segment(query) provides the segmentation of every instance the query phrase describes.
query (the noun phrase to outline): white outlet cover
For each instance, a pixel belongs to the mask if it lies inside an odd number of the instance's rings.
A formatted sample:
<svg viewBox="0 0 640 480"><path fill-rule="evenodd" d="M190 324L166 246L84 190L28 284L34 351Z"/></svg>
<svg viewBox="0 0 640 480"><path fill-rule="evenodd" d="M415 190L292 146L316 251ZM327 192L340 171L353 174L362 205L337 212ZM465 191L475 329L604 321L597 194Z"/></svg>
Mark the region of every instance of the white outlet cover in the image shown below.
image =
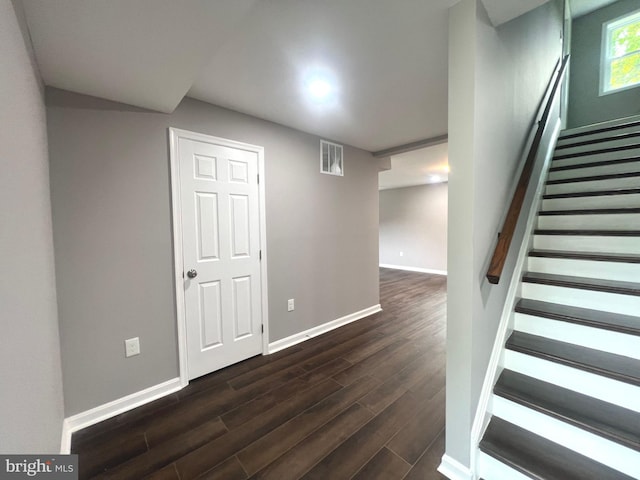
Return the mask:
<svg viewBox="0 0 640 480"><path fill-rule="evenodd" d="M130 339L125 340L125 357L129 357L141 354L140 353L140 348L139 337L135 337Z"/></svg>
<svg viewBox="0 0 640 480"><path fill-rule="evenodd" d="M288 302L288 311L293 311L295 308L295 304L294 299L289 299Z"/></svg>

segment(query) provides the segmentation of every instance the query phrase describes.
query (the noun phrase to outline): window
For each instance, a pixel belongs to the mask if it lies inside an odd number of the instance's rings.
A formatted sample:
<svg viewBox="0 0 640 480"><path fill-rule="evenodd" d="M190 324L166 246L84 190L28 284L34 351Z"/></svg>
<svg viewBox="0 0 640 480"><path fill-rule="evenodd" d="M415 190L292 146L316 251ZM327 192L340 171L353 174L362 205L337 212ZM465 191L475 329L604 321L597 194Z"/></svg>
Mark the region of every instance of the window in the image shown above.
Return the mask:
<svg viewBox="0 0 640 480"><path fill-rule="evenodd" d="M321 140L321 172L332 175L343 176L343 146L323 140Z"/></svg>
<svg viewBox="0 0 640 480"><path fill-rule="evenodd" d="M603 24L602 47L602 59L600 81L600 96L640 85L640 10L629 15Z"/></svg>

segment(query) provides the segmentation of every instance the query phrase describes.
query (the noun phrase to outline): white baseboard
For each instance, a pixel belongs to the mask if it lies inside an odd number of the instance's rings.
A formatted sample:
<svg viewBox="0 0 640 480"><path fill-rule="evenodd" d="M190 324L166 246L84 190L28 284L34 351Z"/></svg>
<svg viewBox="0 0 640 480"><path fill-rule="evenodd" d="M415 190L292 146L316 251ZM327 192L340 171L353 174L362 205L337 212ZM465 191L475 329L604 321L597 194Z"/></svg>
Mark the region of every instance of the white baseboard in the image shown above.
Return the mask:
<svg viewBox="0 0 640 480"><path fill-rule="evenodd" d="M78 414L69 417L64 420L62 429L61 454L68 454L71 446L71 437L73 433L82 429L143 405L175 392L183 388L180 378L175 378L165 382L115 400Z"/></svg>
<svg viewBox="0 0 640 480"><path fill-rule="evenodd" d="M271 354L292 346L310 339L314 337L330 331L347 324L366 317L383 310L379 304L373 306L326 323L273 342L269 344L268 353Z"/></svg>
<svg viewBox="0 0 640 480"><path fill-rule="evenodd" d="M441 462L437 470L443 475L452 480L474 480L473 474L470 469L446 454L444 454Z"/></svg>
<svg viewBox="0 0 640 480"><path fill-rule="evenodd" d="M425 269L427 268L413 267L396 265L386 264L379 264L379 267L384 268L395 269L415 272L442 275L446 276L448 272L445 270Z"/></svg>

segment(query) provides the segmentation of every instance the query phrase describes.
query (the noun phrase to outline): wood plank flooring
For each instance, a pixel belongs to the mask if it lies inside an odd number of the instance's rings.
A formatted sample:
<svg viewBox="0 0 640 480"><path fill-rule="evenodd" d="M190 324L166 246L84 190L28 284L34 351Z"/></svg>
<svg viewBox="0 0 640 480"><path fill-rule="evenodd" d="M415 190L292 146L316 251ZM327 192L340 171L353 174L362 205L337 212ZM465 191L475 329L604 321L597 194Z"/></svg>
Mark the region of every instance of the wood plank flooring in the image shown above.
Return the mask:
<svg viewBox="0 0 640 480"><path fill-rule="evenodd" d="M256 357L193 381L183 390L74 434L71 452L79 454L80 478L179 480L202 479L240 480L253 479L305 480L328 479L440 480L445 478L435 471L444 452L446 277L381 268L380 272L381 312L272 355Z"/></svg>

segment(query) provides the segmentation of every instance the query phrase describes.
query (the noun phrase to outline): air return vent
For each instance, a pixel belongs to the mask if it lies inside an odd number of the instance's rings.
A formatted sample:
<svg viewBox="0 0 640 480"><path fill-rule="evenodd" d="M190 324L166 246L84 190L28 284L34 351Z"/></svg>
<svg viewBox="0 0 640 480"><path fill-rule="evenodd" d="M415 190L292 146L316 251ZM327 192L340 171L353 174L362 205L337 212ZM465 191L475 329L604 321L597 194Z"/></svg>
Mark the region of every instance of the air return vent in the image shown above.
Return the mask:
<svg viewBox="0 0 640 480"><path fill-rule="evenodd" d="M343 176L344 172L343 163L343 146L323 140L321 140L321 173L339 176Z"/></svg>

